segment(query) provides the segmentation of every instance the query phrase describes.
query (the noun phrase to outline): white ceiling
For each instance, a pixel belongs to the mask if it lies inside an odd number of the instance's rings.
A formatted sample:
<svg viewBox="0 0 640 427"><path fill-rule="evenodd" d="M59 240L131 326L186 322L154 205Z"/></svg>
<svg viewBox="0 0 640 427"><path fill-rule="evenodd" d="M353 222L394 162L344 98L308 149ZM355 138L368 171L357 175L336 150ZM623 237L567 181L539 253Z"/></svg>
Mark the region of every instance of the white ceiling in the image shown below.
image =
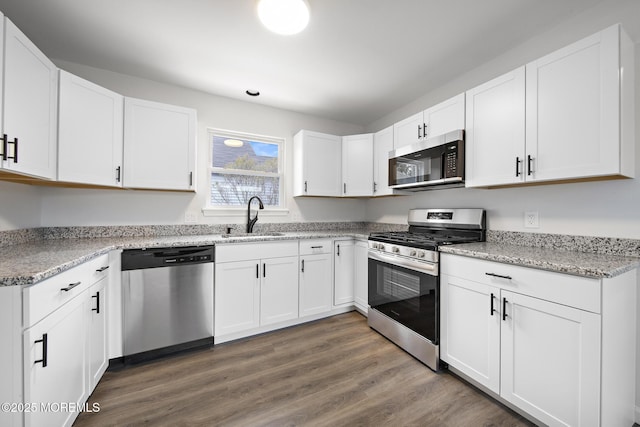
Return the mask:
<svg viewBox="0 0 640 427"><path fill-rule="evenodd" d="M538 33L596 4L600 0L310 0L311 18L308 28L296 36L281 36L270 33L258 22L253 0L0 0L0 9L50 57L200 90L206 92L362 125L366 125L425 94L467 70L487 61ZM251 99L244 92L248 89L258 89L262 95Z"/></svg>

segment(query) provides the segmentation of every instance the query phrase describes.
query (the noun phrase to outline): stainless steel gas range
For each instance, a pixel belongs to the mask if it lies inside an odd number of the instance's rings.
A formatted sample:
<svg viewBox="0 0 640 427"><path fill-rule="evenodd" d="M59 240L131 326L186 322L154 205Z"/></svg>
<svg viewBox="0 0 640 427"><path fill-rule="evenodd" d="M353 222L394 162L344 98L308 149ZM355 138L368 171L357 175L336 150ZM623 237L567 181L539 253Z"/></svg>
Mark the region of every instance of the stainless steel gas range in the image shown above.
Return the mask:
<svg viewBox="0 0 640 427"><path fill-rule="evenodd" d="M439 293L439 247L451 244L484 241L486 232L485 210L481 209L412 209L408 217L409 229L405 232L391 232L371 233L369 237L368 266L368 302L371 308L368 317L369 326L382 334L435 371L439 370L439 318L440 314Z"/></svg>

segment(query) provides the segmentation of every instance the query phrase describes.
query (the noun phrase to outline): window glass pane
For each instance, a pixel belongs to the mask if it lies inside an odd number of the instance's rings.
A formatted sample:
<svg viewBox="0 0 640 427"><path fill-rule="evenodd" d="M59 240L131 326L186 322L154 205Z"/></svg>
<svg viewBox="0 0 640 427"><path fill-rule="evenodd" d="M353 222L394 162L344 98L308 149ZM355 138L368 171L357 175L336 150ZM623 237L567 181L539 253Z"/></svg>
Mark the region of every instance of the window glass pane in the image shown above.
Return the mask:
<svg viewBox="0 0 640 427"><path fill-rule="evenodd" d="M278 167L279 145L275 143L259 142L236 138L220 136L213 136L213 148L212 152L213 156L212 163L213 167L228 169L258 171L265 172L278 173Z"/></svg>
<svg viewBox="0 0 640 427"><path fill-rule="evenodd" d="M249 199L253 196L259 196L265 206L280 206L280 177L274 177L256 176L237 174L233 174L211 173L211 205L220 206L246 206Z"/></svg>

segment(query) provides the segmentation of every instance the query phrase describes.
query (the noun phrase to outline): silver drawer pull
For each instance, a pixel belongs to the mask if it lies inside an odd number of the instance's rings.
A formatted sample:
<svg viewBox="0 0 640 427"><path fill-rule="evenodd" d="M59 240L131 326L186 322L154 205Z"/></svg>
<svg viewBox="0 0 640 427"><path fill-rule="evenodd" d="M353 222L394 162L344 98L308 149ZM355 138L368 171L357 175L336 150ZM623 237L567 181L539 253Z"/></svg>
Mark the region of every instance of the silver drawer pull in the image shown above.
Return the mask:
<svg viewBox="0 0 640 427"><path fill-rule="evenodd" d="M68 287L62 288L61 287L61 291L67 292L80 285L81 283L81 281L77 281L79 282L72 283L67 286Z"/></svg>

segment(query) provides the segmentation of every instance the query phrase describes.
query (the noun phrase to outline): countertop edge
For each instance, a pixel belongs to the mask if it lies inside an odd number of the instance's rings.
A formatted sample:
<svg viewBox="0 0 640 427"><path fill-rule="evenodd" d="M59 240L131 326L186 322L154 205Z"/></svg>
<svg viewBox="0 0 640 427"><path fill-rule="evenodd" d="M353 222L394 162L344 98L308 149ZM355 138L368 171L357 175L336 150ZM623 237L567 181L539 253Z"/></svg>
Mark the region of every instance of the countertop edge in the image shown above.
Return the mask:
<svg viewBox="0 0 640 427"><path fill-rule="evenodd" d="M527 258L494 253L488 251L484 251L468 249L453 245L441 247L441 252L450 254L463 256L497 262L518 266L533 268L554 272L598 279L615 277L637 268L640 267L640 258L634 259L627 257L619 256L621 265L605 269L603 268L580 266L576 264L538 260L531 258ZM575 252L576 256L580 256L581 252ZM592 256L596 254L588 254Z"/></svg>
<svg viewBox="0 0 640 427"><path fill-rule="evenodd" d="M74 258L33 273L13 276L0 277L0 287L23 286L31 286L113 250L139 249L146 248L192 246L201 246L221 244L252 243L272 241L305 240L323 238L340 238L367 239L369 235L354 231L312 231L310 232L288 232L278 236L254 236L224 237L220 235L206 236L199 235L187 236L170 236L119 238L120 242L116 243L107 243L103 246L98 247ZM66 242L73 242L72 238Z"/></svg>

